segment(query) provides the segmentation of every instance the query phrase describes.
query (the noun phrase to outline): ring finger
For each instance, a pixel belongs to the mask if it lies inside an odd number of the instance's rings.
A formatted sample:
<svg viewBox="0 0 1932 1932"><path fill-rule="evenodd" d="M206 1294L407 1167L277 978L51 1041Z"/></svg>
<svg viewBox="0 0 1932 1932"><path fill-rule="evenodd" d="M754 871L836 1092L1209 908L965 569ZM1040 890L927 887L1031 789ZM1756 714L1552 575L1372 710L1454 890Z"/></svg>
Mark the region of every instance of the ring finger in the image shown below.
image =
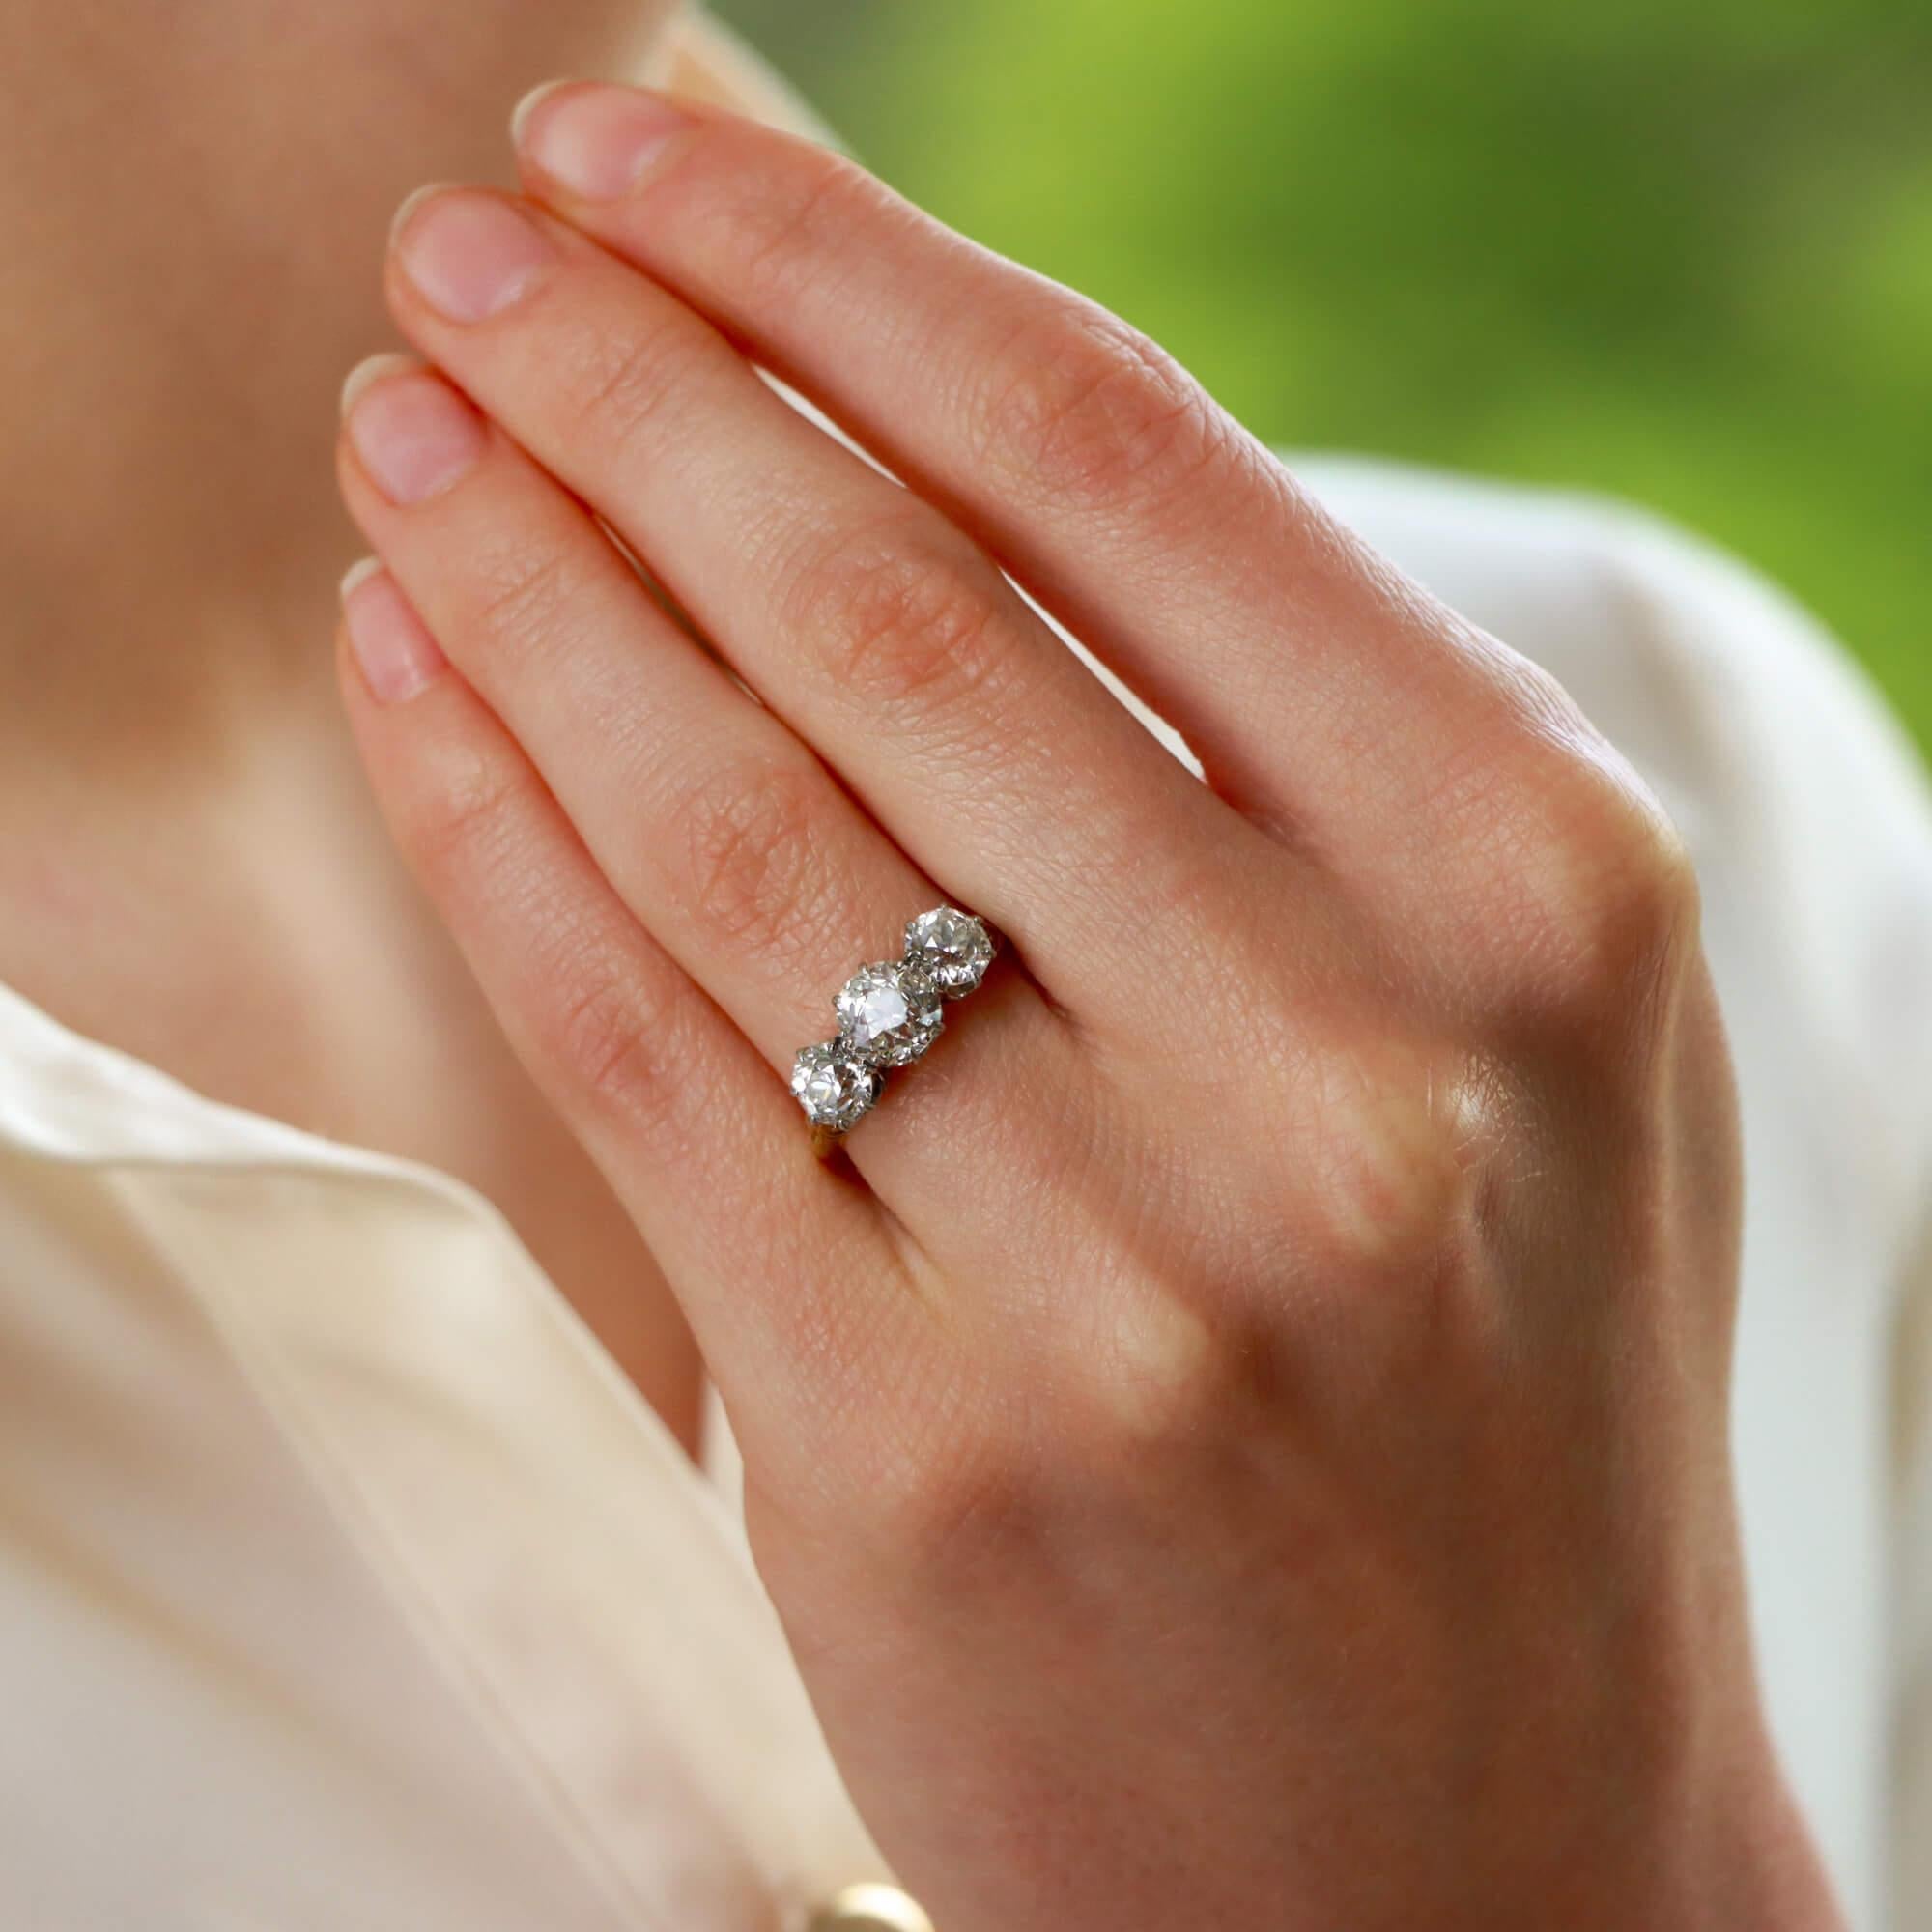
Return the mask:
<svg viewBox="0 0 1932 1932"><path fill-rule="evenodd" d="M749 1455L773 1467L807 1434L824 1443L838 1417L863 1414L882 1382L902 1385L933 1373L937 1277L907 1251L869 1192L842 1184L807 1151L789 1097L761 1074L754 1046L630 914L513 738L444 658L390 575L378 567L345 581L338 658L343 699L374 790L392 832L533 1078L600 1165L675 1289Z"/></svg>

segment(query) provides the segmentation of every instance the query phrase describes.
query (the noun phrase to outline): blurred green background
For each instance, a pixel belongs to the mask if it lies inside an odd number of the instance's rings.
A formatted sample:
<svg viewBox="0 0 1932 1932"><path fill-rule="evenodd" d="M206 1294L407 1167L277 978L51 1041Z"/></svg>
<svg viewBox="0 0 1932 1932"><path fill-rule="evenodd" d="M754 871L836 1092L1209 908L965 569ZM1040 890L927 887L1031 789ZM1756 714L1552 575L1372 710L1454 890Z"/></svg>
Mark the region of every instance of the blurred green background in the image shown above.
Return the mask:
<svg viewBox="0 0 1932 1932"><path fill-rule="evenodd" d="M1245 422L1272 443L1381 451L1481 472L1608 490L1656 506L1753 560L1817 611L1869 666L1926 747L1932 730L1932 0L1631 0L1590 5L1495 0L713 0L714 8L797 82L867 164L956 227L1098 298L1164 342Z"/></svg>

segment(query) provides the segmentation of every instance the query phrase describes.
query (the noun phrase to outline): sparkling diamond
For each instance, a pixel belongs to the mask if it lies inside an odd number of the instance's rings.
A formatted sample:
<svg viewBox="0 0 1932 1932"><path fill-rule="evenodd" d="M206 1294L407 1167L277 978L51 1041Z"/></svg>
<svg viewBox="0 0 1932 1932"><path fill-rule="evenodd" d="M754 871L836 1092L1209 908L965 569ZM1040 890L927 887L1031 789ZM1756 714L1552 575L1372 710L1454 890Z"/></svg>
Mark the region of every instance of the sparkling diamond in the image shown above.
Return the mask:
<svg viewBox="0 0 1932 1932"><path fill-rule="evenodd" d="M920 1056L939 1033L943 1024L940 994L922 966L902 960L868 964L852 976L835 998L843 1050L871 1066L903 1065Z"/></svg>
<svg viewBox="0 0 1932 1932"><path fill-rule="evenodd" d="M982 920L949 906L942 906L909 920L905 929L906 956L923 968L943 997L956 998L978 987L995 950Z"/></svg>
<svg viewBox="0 0 1932 1932"><path fill-rule="evenodd" d="M881 1074L849 1057L838 1038L806 1047L797 1054L789 1086L811 1122L842 1130L853 1124L874 1102L882 1086Z"/></svg>

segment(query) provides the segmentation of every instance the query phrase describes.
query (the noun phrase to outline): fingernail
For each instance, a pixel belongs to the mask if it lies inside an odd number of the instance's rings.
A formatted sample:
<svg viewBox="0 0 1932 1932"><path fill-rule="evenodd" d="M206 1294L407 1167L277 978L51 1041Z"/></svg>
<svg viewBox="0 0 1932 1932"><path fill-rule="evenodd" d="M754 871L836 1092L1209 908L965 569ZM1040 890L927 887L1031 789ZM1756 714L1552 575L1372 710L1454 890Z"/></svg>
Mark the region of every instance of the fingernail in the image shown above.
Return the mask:
<svg viewBox="0 0 1932 1932"><path fill-rule="evenodd" d="M384 497L399 506L419 502L451 486L473 467L485 449L487 433L479 412L438 375L424 370L396 374L384 381L365 379L352 398L347 423L349 437L363 469Z"/></svg>
<svg viewBox="0 0 1932 1932"><path fill-rule="evenodd" d="M451 191L459 185L446 182L438 182L423 185L411 191L398 206L391 219L388 240L392 247L420 206L435 196Z"/></svg>
<svg viewBox="0 0 1932 1932"><path fill-rule="evenodd" d="M525 96L512 116L512 137L541 172L576 195L590 200L611 199L629 191L668 138L693 125L693 118L660 95L613 85L553 81Z"/></svg>
<svg viewBox="0 0 1932 1932"><path fill-rule="evenodd" d="M392 233L400 266L425 300L447 319L462 323L477 323L502 310L524 294L557 256L554 242L501 196L478 190L436 188L412 196L399 211Z"/></svg>
<svg viewBox="0 0 1932 1932"><path fill-rule="evenodd" d="M371 384L384 376L422 366L418 358L402 352L384 352L369 355L351 370L342 386L339 405L341 414L346 417L359 397Z"/></svg>
<svg viewBox="0 0 1932 1932"><path fill-rule="evenodd" d="M342 603L349 642L365 686L379 704L391 705L412 697L436 679L448 661L391 578L372 556L353 565L342 582Z"/></svg>

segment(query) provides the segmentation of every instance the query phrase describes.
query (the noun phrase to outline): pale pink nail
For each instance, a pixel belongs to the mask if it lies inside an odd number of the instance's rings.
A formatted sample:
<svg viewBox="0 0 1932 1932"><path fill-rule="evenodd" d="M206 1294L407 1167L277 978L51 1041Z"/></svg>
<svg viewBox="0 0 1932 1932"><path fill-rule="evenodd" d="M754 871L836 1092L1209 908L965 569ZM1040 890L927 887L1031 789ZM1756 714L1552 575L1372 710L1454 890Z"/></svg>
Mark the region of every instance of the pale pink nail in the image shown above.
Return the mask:
<svg viewBox="0 0 1932 1932"><path fill-rule="evenodd" d="M394 233L398 261L425 301L447 319L462 323L477 323L502 310L524 294L558 255L554 242L503 198L482 190L436 188L412 198L398 213Z"/></svg>
<svg viewBox="0 0 1932 1932"><path fill-rule="evenodd" d="M392 579L374 559L365 559L352 568L343 581L342 601L349 641L365 685L378 703L390 706L413 696L439 676L448 661Z"/></svg>
<svg viewBox="0 0 1932 1932"><path fill-rule="evenodd" d="M576 195L590 200L612 199L629 191L668 138L692 125L692 117L659 95L608 84L552 82L525 97L513 117L513 136L541 172Z"/></svg>
<svg viewBox="0 0 1932 1932"><path fill-rule="evenodd" d="M365 471L389 500L400 505L414 504L447 488L476 465L488 439L482 418L470 404L439 376L426 372L384 375L354 390L347 420L350 440Z"/></svg>

